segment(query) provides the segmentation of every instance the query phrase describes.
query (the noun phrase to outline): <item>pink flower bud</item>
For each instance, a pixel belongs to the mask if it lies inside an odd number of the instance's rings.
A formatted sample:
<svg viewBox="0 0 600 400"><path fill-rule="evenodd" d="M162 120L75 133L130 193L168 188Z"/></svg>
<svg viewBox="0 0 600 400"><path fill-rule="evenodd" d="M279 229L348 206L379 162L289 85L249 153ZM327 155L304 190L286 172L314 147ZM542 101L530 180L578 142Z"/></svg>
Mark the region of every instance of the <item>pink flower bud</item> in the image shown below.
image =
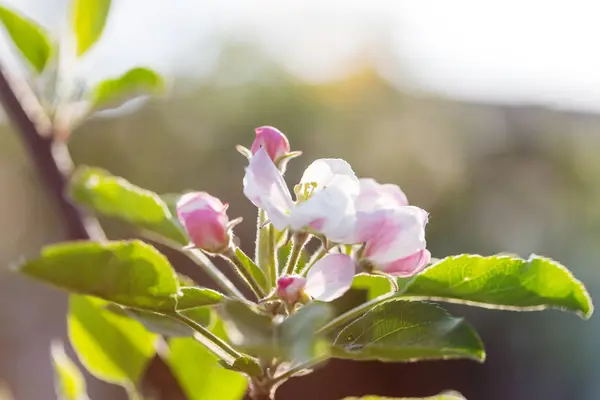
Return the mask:
<svg viewBox="0 0 600 400"><path fill-rule="evenodd" d="M252 154L255 154L260 148L264 148L271 159L274 162L290 152L290 145L286 136L276 128L268 126L264 126L255 129L256 137L251 147Z"/></svg>
<svg viewBox="0 0 600 400"><path fill-rule="evenodd" d="M279 278L277 282L277 296L281 299L290 304L295 304L303 293L303 290L306 285L307 279L301 276L291 275L287 275Z"/></svg>
<svg viewBox="0 0 600 400"><path fill-rule="evenodd" d="M212 253L218 253L230 245L229 219L226 213L227 205L222 203L221 201L205 192L193 192L185 194L181 197L177 204L177 211L178 217L191 239L193 246Z"/></svg>

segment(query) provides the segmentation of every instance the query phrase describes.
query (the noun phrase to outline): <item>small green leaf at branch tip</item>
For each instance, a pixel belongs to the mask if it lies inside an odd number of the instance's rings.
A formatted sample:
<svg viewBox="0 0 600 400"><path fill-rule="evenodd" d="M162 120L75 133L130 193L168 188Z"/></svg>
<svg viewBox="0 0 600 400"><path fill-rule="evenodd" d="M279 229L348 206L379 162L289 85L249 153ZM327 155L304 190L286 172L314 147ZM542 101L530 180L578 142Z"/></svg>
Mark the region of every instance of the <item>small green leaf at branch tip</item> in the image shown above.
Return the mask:
<svg viewBox="0 0 600 400"><path fill-rule="evenodd" d="M438 395L429 397L421 398L395 398L374 396L354 397L348 397L342 400L467 400L462 395L456 392L443 392Z"/></svg>
<svg viewBox="0 0 600 400"><path fill-rule="evenodd" d="M107 216L114 217L138 227L147 230L178 244L183 247L189 243L189 239L172 212L160 196L153 192L134 185L123 178L114 176L105 170L83 166L77 169L70 180L69 191L70 196L78 202L96 212Z"/></svg>
<svg viewBox="0 0 600 400"><path fill-rule="evenodd" d="M224 360L218 360L219 365L226 369L238 372L243 373L251 377L262 376L264 372L260 365L253 359L244 355L243 357L237 358L231 365Z"/></svg>
<svg viewBox="0 0 600 400"><path fill-rule="evenodd" d="M413 278L399 295L404 296L456 303L495 309L517 311L534 311L552 308L576 313L586 320L594 313L592 299L581 282L575 278L569 270L559 263L548 258L532 255L526 260L515 256L499 255L486 257L478 255L465 254L447 257L432 265Z"/></svg>
<svg viewBox="0 0 600 400"><path fill-rule="evenodd" d="M80 360L87 370L99 379L127 387L137 384L149 362L155 354L155 342L158 336L149 332L137 321L116 314L106 309L108 303L97 298L75 295L70 295L69 310L67 317L69 339Z"/></svg>
<svg viewBox="0 0 600 400"><path fill-rule="evenodd" d="M182 287L180 290L180 296L178 297L177 310L184 310L207 306L216 305L222 302L226 297L221 293L212 289L196 287Z"/></svg>
<svg viewBox="0 0 600 400"><path fill-rule="evenodd" d="M91 98L92 107L97 110L111 108L116 108L125 102L139 96L150 95L155 95L164 93L166 86L164 79L156 72L148 68L137 67L130 70L118 77L105 80L96 85L92 91Z"/></svg>
<svg viewBox="0 0 600 400"><path fill-rule="evenodd" d="M72 0L72 21L73 31L75 36L77 56L82 56L87 50L93 46L102 35L110 9L111 4L111 0Z"/></svg>
<svg viewBox="0 0 600 400"><path fill-rule="evenodd" d="M4 6L0 6L0 19L11 39L22 55L34 69L39 74L43 72L52 53L52 44L47 33L44 29L35 22Z"/></svg>
<svg viewBox="0 0 600 400"><path fill-rule="evenodd" d="M51 345L51 353L55 375L55 387L58 399L67 400L88 400L85 380L83 375L76 365L66 353L62 342L53 342Z"/></svg>
<svg viewBox="0 0 600 400"><path fill-rule="evenodd" d="M360 360L374 360L398 362L409 362L428 359L442 359L465 358L483 362L486 357L482 341L472 327L461 318L454 317L441 307L430 303L406 301L395 299L376 306L334 334L332 357Z"/></svg>
<svg viewBox="0 0 600 400"><path fill-rule="evenodd" d="M239 248L235 248L235 254L244 266L250 275L255 279L258 284L263 290L268 291L267 283L267 279L265 273Z"/></svg>
<svg viewBox="0 0 600 400"><path fill-rule="evenodd" d="M94 296L126 306L153 311L169 311L175 309L180 292L176 275L166 257L151 246L138 240L100 243L83 241L79 242L69 242L45 247L39 258L24 263L17 270L23 274L74 293Z"/></svg>

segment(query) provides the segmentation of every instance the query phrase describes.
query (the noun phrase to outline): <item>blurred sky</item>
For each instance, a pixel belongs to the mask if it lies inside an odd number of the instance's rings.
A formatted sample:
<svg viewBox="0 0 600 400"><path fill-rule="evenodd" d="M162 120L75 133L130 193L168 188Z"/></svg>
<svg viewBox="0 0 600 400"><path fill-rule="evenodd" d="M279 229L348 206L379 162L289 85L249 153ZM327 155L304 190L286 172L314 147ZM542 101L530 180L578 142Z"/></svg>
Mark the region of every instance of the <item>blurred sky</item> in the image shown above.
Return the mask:
<svg viewBox="0 0 600 400"><path fill-rule="evenodd" d="M105 36L78 67L77 73L87 81L97 81L137 64L149 65L166 74L205 74L213 68L219 53L215 39L222 38L254 45L278 61L282 68L310 81L330 80L361 66L360 60L372 60L384 77L406 89L429 92L462 99L506 103L522 103L596 112L600 111L600 53L598 43L600 36L600 2L577 0L536 1L416 0L354 0L285 2L274 0L252 1L237 0L219 1L173 0L114 0ZM5 4L23 12L57 33L65 27L67 0L2 0ZM8 47L4 40L0 47L0 55L5 56Z"/></svg>

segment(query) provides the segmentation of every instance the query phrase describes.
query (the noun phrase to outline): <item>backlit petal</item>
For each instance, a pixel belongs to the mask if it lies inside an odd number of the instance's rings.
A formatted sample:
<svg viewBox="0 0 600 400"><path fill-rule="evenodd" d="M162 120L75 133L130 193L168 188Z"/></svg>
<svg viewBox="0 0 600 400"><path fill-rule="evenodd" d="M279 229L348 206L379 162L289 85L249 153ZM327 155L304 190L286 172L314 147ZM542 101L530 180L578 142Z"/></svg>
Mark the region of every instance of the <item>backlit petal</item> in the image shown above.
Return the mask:
<svg viewBox="0 0 600 400"><path fill-rule="evenodd" d="M282 230L287 226L288 220L288 215L293 206L293 202L289 191L281 174L269 156L264 148L260 148L251 159L246 171L243 182L245 196L255 205L259 208L266 210L270 220L277 229Z"/></svg>
<svg viewBox="0 0 600 400"><path fill-rule="evenodd" d="M315 263L308 273L304 292L316 300L323 301L331 301L337 299L350 289L355 273L355 261L350 257L344 254L330 254Z"/></svg>

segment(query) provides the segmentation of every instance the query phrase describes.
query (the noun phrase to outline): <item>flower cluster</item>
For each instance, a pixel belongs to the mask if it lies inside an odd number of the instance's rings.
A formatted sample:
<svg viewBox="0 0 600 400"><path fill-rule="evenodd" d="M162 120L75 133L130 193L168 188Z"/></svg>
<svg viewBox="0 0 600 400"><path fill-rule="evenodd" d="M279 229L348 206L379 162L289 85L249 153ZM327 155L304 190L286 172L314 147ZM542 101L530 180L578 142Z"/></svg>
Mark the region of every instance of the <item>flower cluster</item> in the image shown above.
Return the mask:
<svg viewBox="0 0 600 400"><path fill-rule="evenodd" d="M294 199L283 177L285 161L300 153L291 153L289 141L283 133L272 127L256 128L256 137L250 150L243 149L249 160L243 181L243 193L257 207L265 211L270 224L279 231L288 231L294 236L315 237L321 240L326 252L302 273L293 274L293 269L277 279L276 296L289 304L314 300L331 301L345 293L351 286L354 276L359 273L368 273L405 277L413 275L423 269L430 261L430 253L426 248L425 229L428 219L428 212L409 204L405 195L397 185L380 183L368 178L358 179L348 162L341 159L319 159L310 164L293 190ZM226 214L226 206L217 199L205 193L191 193L182 197L178 205L178 216L196 247L212 253L218 253L231 246L231 224Z"/></svg>

